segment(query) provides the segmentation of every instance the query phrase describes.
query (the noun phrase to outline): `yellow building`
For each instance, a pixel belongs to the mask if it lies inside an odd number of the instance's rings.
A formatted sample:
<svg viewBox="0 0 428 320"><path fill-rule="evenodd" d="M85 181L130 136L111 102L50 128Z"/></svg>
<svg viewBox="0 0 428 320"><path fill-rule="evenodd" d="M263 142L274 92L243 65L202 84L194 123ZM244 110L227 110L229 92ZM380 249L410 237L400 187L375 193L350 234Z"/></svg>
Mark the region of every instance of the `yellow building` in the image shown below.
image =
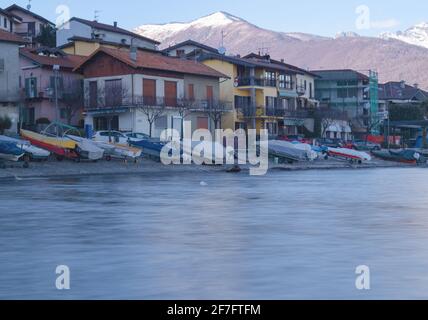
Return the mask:
<svg viewBox="0 0 428 320"><path fill-rule="evenodd" d="M270 135L291 135L299 133L299 127L305 127L309 130L314 129L313 119L308 118L308 109L315 108L319 105L314 99L314 83L316 76L302 69L272 59L268 56L263 56L252 54L242 58L238 56L234 57L212 53L204 53L197 58L208 66L229 76L230 80L222 82L220 86L221 99L225 101L232 101L234 105L234 112L224 117L223 122L223 128L239 129L267 129Z"/></svg>

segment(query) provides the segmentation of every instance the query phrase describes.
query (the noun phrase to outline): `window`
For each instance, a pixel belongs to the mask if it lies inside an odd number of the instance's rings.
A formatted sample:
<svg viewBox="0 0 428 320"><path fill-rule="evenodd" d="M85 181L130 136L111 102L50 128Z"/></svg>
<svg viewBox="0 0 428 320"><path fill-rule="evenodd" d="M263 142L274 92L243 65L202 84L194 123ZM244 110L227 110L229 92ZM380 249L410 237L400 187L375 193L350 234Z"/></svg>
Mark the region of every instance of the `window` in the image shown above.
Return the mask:
<svg viewBox="0 0 428 320"><path fill-rule="evenodd" d="M272 108L276 107L277 103L277 98L275 97L266 97L266 107L270 107Z"/></svg>
<svg viewBox="0 0 428 320"><path fill-rule="evenodd" d="M181 50L176 50L176 56L179 57L184 57L185 55L185 50L179 49Z"/></svg>
<svg viewBox="0 0 428 320"><path fill-rule="evenodd" d="M165 99L165 105L169 107L173 107L177 106L177 82L171 81L165 81L164 93Z"/></svg>
<svg viewBox="0 0 428 320"><path fill-rule="evenodd" d="M25 83L26 97L32 99L32 98L36 98L38 96L37 91L37 78L33 78L27 78L25 81Z"/></svg>
<svg viewBox="0 0 428 320"><path fill-rule="evenodd" d="M5 17L4 19L4 28L7 29L8 27L8 21Z"/></svg>
<svg viewBox="0 0 428 320"><path fill-rule="evenodd" d="M36 34L36 27L35 22L28 22L28 36L35 36Z"/></svg>
<svg viewBox="0 0 428 320"><path fill-rule="evenodd" d="M207 86L206 89L206 94L207 102L208 100L211 104L212 103L214 99L214 95L213 86Z"/></svg>
<svg viewBox="0 0 428 320"><path fill-rule="evenodd" d="M98 90L97 81L90 81L89 84L89 107L92 108L97 108L98 106Z"/></svg>
<svg viewBox="0 0 428 320"><path fill-rule="evenodd" d="M266 81L265 85L271 87L276 87L276 74L275 72L267 71L265 73L265 81Z"/></svg>
<svg viewBox="0 0 428 320"><path fill-rule="evenodd" d="M194 91L194 86L193 84L189 84L188 87L188 92L187 97L189 101L193 101L195 100Z"/></svg>
<svg viewBox="0 0 428 320"><path fill-rule="evenodd" d="M204 129L208 130L209 128L209 121L208 117L197 117L197 129L199 130Z"/></svg>
<svg viewBox="0 0 428 320"><path fill-rule="evenodd" d="M60 118L63 119L67 119L68 117L68 112L66 108L61 108L60 111Z"/></svg>
<svg viewBox="0 0 428 320"><path fill-rule="evenodd" d="M235 108L240 108L249 107L251 104L251 97L237 96L234 97L235 103Z"/></svg>
<svg viewBox="0 0 428 320"><path fill-rule="evenodd" d="M266 123L266 129L268 130L268 134L271 135L277 135L278 133L278 124L275 122L270 122Z"/></svg>
<svg viewBox="0 0 428 320"><path fill-rule="evenodd" d="M5 60L4 58L0 58L0 73L4 72L5 68Z"/></svg>
<svg viewBox="0 0 428 320"><path fill-rule="evenodd" d="M155 127L162 130L167 129L168 125L167 122L167 116L161 116L163 117L158 117L155 121Z"/></svg>
<svg viewBox="0 0 428 320"><path fill-rule="evenodd" d="M313 99L313 86L312 82L310 83L309 84L309 90L310 92L309 91L310 97L310 99Z"/></svg>
<svg viewBox="0 0 428 320"><path fill-rule="evenodd" d="M282 89L292 89L292 80L291 75L285 74L280 74L279 77L279 87Z"/></svg>
<svg viewBox="0 0 428 320"><path fill-rule="evenodd" d="M114 80L106 80L105 83L105 105L108 107L118 107L122 106L123 98L122 80L121 79L118 79Z"/></svg>
<svg viewBox="0 0 428 320"><path fill-rule="evenodd" d="M156 80L152 79L143 79L143 96L144 102L148 105L155 105L156 103Z"/></svg>

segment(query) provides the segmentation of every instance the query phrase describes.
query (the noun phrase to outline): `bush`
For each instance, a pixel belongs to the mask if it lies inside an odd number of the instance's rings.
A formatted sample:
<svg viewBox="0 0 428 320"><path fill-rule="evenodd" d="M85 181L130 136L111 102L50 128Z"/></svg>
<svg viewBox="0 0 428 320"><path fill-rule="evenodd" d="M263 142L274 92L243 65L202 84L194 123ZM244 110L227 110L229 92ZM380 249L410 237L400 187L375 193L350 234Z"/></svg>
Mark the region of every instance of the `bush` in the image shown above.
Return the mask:
<svg viewBox="0 0 428 320"><path fill-rule="evenodd" d="M3 134L4 134L4 131L10 129L12 126L12 120L7 116L0 116L0 133Z"/></svg>

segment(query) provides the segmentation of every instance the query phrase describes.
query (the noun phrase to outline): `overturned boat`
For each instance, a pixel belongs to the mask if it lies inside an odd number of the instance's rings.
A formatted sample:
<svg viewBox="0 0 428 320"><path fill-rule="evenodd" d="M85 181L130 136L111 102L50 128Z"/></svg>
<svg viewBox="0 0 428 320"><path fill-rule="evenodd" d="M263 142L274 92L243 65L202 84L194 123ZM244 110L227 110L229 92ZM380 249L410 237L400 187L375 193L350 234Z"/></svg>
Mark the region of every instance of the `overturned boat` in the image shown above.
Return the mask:
<svg viewBox="0 0 428 320"><path fill-rule="evenodd" d="M313 156L311 148L310 150L303 145L295 144L287 141L277 140L269 141L268 148L270 157L282 158L291 163L301 161L308 161Z"/></svg>
<svg viewBox="0 0 428 320"><path fill-rule="evenodd" d="M81 158L93 161L96 161L102 159L104 155L104 149L101 148L95 143L91 140L83 138L78 136L72 135L67 134L66 137L67 138L77 143L76 150L75 148L76 152L79 156Z"/></svg>
<svg viewBox="0 0 428 320"><path fill-rule="evenodd" d="M133 147L117 144L110 143L101 141L94 141L97 147L103 149L107 160L111 160L111 158L117 158L126 160L131 159L135 161L135 163L140 156L141 158L142 151L141 149Z"/></svg>
<svg viewBox="0 0 428 320"><path fill-rule="evenodd" d="M13 143L19 148L23 150L30 160L45 160L50 156L50 152L40 148L33 146L30 142L26 140L18 139L6 136L0 136L0 141Z"/></svg>
<svg viewBox="0 0 428 320"><path fill-rule="evenodd" d="M20 160L24 155L25 153L22 149L18 148L16 144L11 142L1 141L0 142L0 159L3 160L16 162Z"/></svg>
<svg viewBox="0 0 428 320"><path fill-rule="evenodd" d="M385 150L381 151L371 151L374 156L383 160L403 163L414 164L415 164L422 161L423 156L418 152L413 150Z"/></svg>

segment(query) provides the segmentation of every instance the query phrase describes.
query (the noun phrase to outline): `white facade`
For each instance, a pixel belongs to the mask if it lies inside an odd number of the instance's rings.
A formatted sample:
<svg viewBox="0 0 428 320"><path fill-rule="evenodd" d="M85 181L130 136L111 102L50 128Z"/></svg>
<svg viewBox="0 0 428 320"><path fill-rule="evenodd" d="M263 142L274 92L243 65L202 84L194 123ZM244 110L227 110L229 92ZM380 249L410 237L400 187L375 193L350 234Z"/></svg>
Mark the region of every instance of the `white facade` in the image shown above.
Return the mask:
<svg viewBox="0 0 428 320"><path fill-rule="evenodd" d="M13 27L13 23L11 19L7 16L3 14L0 11L0 29L9 32L11 32L11 28Z"/></svg>
<svg viewBox="0 0 428 320"><path fill-rule="evenodd" d="M61 46L69 43L69 39L73 37L80 37L88 39L96 39L101 41L110 42L117 44L127 45L131 45L131 41L136 47L141 48L145 48L155 50L156 48L156 44L138 37L137 35L133 36L124 34L120 32L116 32L99 29L92 28L91 26L76 20L71 19L70 21L62 25L57 31L57 46Z"/></svg>

